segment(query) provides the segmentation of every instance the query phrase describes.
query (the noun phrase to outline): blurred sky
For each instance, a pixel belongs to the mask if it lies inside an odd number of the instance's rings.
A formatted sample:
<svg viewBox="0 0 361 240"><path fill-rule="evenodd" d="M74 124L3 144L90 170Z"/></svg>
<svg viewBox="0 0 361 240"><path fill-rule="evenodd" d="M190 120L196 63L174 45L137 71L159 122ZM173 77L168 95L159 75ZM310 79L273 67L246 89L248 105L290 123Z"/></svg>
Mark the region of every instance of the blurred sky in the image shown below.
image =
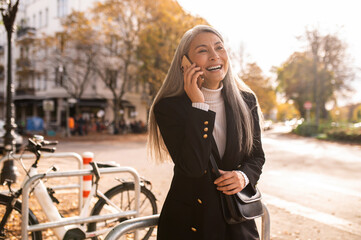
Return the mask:
<svg viewBox="0 0 361 240"><path fill-rule="evenodd" d="M311 29L315 27L319 29L322 34L333 33L337 33L340 39L347 43L348 47L348 54L355 68L358 69L357 76L353 84L356 92L340 102L343 105L349 102L361 102L361 1L357 0L243 0L177 0L186 11L204 18L213 26L223 34L233 51L237 52L242 44L245 52L245 61L250 62L255 62L261 67L265 74L271 76L270 70L272 66L280 66L293 52L305 49L306 43L297 39L298 36L302 36L307 28Z"/></svg>

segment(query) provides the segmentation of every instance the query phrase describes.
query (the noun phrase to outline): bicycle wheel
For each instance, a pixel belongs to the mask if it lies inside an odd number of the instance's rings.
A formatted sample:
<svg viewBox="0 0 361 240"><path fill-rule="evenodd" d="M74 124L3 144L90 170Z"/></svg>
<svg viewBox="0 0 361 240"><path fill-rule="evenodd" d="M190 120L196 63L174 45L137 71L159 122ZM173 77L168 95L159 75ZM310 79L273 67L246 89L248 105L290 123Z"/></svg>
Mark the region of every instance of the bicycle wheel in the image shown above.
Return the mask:
<svg viewBox="0 0 361 240"><path fill-rule="evenodd" d="M135 210L135 201L134 183L128 182L116 186L106 192L105 195L107 197L123 211ZM152 192L142 185L141 187L139 216L147 216L157 214L157 210L156 199ZM92 232L96 230L105 229L103 228L110 229L114 227L121 222L132 217L125 217L122 218L93 223L88 224L88 232ZM94 206L91 215L101 215L113 213L117 213L117 210L109 205L101 198ZM150 237L154 229L153 227L151 228L146 228L138 231L138 235L139 239L146 240ZM134 233L128 233L125 239L133 239ZM94 237L93 240L99 239L98 237Z"/></svg>
<svg viewBox="0 0 361 240"><path fill-rule="evenodd" d="M14 208L11 213L7 220L3 219L6 211L10 203L12 198L6 195L0 194L0 214L1 222L6 221L3 229L0 229L0 239L14 240L21 239L21 202L16 201ZM42 240L42 235L41 231L35 231L37 232L32 232L28 234L28 239L38 240ZM38 224L38 221L35 216L31 210L29 210L29 225Z"/></svg>

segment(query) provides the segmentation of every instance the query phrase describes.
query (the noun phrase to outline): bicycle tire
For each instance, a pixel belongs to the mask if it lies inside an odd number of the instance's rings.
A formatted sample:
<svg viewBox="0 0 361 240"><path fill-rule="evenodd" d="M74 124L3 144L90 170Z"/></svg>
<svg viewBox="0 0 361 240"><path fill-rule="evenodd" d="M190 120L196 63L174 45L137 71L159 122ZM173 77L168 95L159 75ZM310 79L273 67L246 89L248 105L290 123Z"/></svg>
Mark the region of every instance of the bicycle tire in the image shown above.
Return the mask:
<svg viewBox="0 0 361 240"><path fill-rule="evenodd" d="M0 239L8 239L10 240L21 239L21 207L22 203L20 201L16 200L13 211L11 213L5 224L4 229L0 230L0 232L3 232L2 234L0 233ZM0 211L1 221L8 206L12 199L11 197L3 194L0 194ZM34 240L42 240L42 233L41 231L37 231L30 234L29 234L28 238ZM32 225L37 224L39 223L36 217L30 209L29 210L29 224ZM13 222L17 222L18 223L13 223Z"/></svg>
<svg viewBox="0 0 361 240"><path fill-rule="evenodd" d="M125 211L127 210L134 209L134 206L130 206L132 203L133 198L127 207L126 204L123 206L123 194L126 193L129 201L129 195L133 195L129 192L134 192L134 183L130 182L127 182L116 186L106 192L105 196L112 200L114 203L114 197L120 197L121 205L117 202L116 203L121 209ZM158 210L157 209L156 199L154 195L150 190L143 186L141 186L140 206L140 211L139 216L143 216L157 214ZM106 204L106 203L103 199L99 199L97 203L94 206L92 210L91 215L99 215ZM150 237L155 227L150 227L152 228L147 228L143 230L139 233L139 239L146 240ZM88 224L88 232L96 231L98 227L99 222L98 222ZM107 228L112 228L121 222L132 217L124 217L112 222L111 226L107 226ZM150 204L150 209L147 209L147 212L144 212L144 207L147 204L146 201ZM92 240L97 240L99 237L93 237Z"/></svg>

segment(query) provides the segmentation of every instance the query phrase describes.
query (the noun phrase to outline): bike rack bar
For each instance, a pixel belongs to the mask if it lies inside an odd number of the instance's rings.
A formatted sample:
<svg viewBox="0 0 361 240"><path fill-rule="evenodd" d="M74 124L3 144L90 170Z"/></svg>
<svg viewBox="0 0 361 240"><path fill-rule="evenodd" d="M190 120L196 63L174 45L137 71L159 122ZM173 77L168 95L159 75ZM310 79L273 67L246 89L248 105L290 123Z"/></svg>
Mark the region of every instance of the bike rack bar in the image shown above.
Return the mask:
<svg viewBox="0 0 361 240"><path fill-rule="evenodd" d="M153 215L149 216L136 218L128 220L122 222L116 226L109 232L105 238L105 240L116 240L123 236L125 234L131 231L148 227L153 227L158 225L159 215L158 213L157 215ZM262 224L262 229L261 240L270 240L270 217L269 212L266 206L262 203L263 207Z"/></svg>
<svg viewBox="0 0 361 240"><path fill-rule="evenodd" d="M41 224L31 225L28 227L28 231L33 231L44 230L44 229L57 227L75 224L85 223L96 222L109 219L116 218L126 217L130 216L134 216L138 212L134 211L127 211L123 212L114 214L108 214L99 216L94 216L83 218L77 217L72 217L64 218L64 219L57 222L53 222L45 223Z"/></svg>
<svg viewBox="0 0 361 240"><path fill-rule="evenodd" d="M262 203L263 208L262 223L262 231L261 240L270 240L270 215L268 209L264 203Z"/></svg>
<svg viewBox="0 0 361 240"><path fill-rule="evenodd" d="M123 235L133 230L140 229L148 227L152 227L158 225L159 214L155 215L153 215L149 216L136 218L124 221L119 224L110 231L107 235L105 239L106 240L116 240L120 238Z"/></svg>
<svg viewBox="0 0 361 240"><path fill-rule="evenodd" d="M42 153L41 158L41 159L48 158L54 158L69 159L74 159L78 164L78 169L83 169L83 163L81 155L77 153L73 152L58 152L56 153ZM55 187L51 187L54 189L60 189L77 188L79 189L78 198L78 205L79 211L80 211L82 207L83 197L82 193L83 183L83 178L79 176L79 184L75 185L59 185ZM18 158L22 157L22 159L33 159L35 158L34 154L24 154L22 155L18 154L14 154L13 157L18 159Z"/></svg>
<svg viewBox="0 0 361 240"><path fill-rule="evenodd" d="M29 206L29 194L32 183L40 179L61 177L78 176L90 175L93 174L93 170L79 170L64 172L57 172L44 174L38 174L33 176L26 181L23 187L22 204L22 213L21 234L23 240L27 240L28 236L27 235L28 231L43 230L47 228L54 227L63 226L72 224L77 223L85 223L109 219L132 214L135 218L138 217L139 212L140 200L140 178L137 172L134 168L128 167L114 167L110 168L100 168L99 171L102 174L109 174L114 173L125 172L129 173L133 176L134 180L135 196L135 211L122 212L118 214L108 214L100 216L93 216L84 218L74 217L69 217L70 220L63 220L52 222L40 224L30 225L28 224Z"/></svg>

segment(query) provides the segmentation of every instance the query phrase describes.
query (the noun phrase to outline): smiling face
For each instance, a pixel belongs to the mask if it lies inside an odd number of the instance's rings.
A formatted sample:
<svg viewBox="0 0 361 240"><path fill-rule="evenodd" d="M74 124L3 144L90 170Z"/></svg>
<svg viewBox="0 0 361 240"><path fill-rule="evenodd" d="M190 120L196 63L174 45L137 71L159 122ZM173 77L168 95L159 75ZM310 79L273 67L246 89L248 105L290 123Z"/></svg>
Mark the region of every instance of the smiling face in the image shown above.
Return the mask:
<svg viewBox="0 0 361 240"><path fill-rule="evenodd" d="M224 78L228 71L228 55L226 49L225 49L221 40L218 36L213 33L208 32L204 32L199 34L192 40L188 54L190 60L198 66L204 72L203 76L205 81L204 80L203 86L210 89L215 89L219 88L219 84Z"/></svg>

